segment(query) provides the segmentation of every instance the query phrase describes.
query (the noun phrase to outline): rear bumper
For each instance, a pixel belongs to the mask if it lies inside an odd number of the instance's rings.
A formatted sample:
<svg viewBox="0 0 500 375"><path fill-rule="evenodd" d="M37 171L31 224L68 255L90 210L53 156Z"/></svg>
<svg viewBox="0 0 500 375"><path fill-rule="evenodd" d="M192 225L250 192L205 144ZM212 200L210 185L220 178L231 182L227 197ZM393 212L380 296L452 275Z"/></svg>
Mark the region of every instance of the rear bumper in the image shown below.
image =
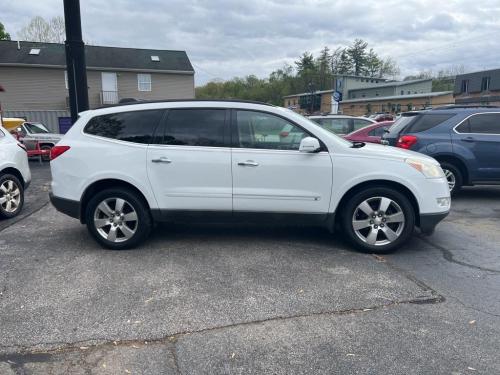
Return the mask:
<svg viewBox="0 0 500 375"><path fill-rule="evenodd" d="M449 211L445 212L432 214L421 214L420 217L420 224L419 226L422 233L427 234L431 234L434 232L435 228L439 222L443 220L449 213Z"/></svg>
<svg viewBox="0 0 500 375"><path fill-rule="evenodd" d="M55 196L50 192L49 194L50 200L53 206L59 211L73 218L80 219L80 202L67 199Z"/></svg>

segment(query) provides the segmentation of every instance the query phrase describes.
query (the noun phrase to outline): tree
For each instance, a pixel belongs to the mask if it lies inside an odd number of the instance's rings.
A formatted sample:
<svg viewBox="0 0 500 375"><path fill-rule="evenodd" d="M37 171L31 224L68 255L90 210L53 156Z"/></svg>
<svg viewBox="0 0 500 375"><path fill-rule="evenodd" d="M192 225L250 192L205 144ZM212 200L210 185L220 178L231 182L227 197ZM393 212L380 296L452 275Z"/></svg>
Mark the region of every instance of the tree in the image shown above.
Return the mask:
<svg viewBox="0 0 500 375"><path fill-rule="evenodd" d="M4 25L0 22L0 40L11 40L10 34L5 31Z"/></svg>
<svg viewBox="0 0 500 375"><path fill-rule="evenodd" d="M400 74L400 70L395 60L394 60L390 57L388 57L388 58L380 60L380 64L378 76L379 78L386 77L392 77L393 79Z"/></svg>
<svg viewBox="0 0 500 375"><path fill-rule="evenodd" d="M360 39L356 39L350 47L348 47L346 51L352 62L353 71L355 75L359 75L366 74L367 53L366 51L368 43Z"/></svg>
<svg viewBox="0 0 500 375"><path fill-rule="evenodd" d="M319 56L316 60L317 69L318 73L318 77L319 89L322 90L330 88L332 80L331 61L331 57L329 48L325 46L321 51Z"/></svg>
<svg viewBox="0 0 500 375"><path fill-rule="evenodd" d="M335 73L340 74L354 74L353 63L353 62L351 58L346 49L344 49L340 51L340 52L338 60L337 68Z"/></svg>
<svg viewBox="0 0 500 375"><path fill-rule="evenodd" d="M64 20L61 16L54 17L47 21L43 17L37 16L32 18L29 24L22 28L18 33L19 39L37 42L46 42L63 43L65 39L65 29Z"/></svg>
<svg viewBox="0 0 500 375"><path fill-rule="evenodd" d="M367 75L370 77L379 77L381 72L381 68L383 64L383 62L378 56L373 49L370 49L370 50L366 57L366 66L365 70Z"/></svg>

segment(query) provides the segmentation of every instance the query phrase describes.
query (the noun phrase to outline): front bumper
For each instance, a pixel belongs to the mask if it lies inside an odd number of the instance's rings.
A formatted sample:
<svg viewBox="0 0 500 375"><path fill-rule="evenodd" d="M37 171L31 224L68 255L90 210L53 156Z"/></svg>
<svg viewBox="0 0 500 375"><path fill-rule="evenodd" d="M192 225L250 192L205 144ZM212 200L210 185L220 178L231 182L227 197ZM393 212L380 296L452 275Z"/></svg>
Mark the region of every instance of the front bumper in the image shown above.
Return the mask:
<svg viewBox="0 0 500 375"><path fill-rule="evenodd" d="M80 202L67 199L55 196L50 192L49 194L50 200L53 206L59 211L73 218L80 219Z"/></svg>
<svg viewBox="0 0 500 375"><path fill-rule="evenodd" d="M419 226L422 233L431 235L434 232L435 228L439 222L443 220L449 213L449 211L446 212L429 214L420 214Z"/></svg>

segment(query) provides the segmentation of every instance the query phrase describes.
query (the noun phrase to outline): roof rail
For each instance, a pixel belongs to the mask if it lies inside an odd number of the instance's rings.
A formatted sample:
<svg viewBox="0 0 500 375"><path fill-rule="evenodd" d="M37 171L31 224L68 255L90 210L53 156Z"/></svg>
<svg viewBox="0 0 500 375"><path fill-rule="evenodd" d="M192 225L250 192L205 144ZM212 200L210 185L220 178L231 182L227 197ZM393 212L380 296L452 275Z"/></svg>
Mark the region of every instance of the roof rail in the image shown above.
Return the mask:
<svg viewBox="0 0 500 375"><path fill-rule="evenodd" d="M443 106L432 108L432 110L437 110L456 109L460 109L479 108L500 108L500 106L490 105L446 105L444 106Z"/></svg>
<svg viewBox="0 0 500 375"><path fill-rule="evenodd" d="M229 102L240 103L257 104L275 107L275 105L263 102L247 100L231 99L176 99L154 100L146 100L131 98L125 98L121 99L119 103L115 104L106 105L96 108L97 109L115 107L132 105L141 104L160 103L183 102Z"/></svg>

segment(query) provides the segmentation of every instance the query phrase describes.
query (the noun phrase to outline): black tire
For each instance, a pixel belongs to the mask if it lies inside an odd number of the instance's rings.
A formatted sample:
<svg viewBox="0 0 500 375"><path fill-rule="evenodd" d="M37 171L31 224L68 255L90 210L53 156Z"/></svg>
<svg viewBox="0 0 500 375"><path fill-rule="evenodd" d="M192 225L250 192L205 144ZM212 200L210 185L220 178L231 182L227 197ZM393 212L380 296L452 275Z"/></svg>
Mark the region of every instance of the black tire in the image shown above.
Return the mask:
<svg viewBox="0 0 500 375"><path fill-rule="evenodd" d="M24 203L24 191L23 186L15 175L9 174L0 175L0 187L7 182L10 181L12 182L13 186L15 186L14 190L18 189L20 197L18 207L13 211L8 210L5 204L0 204L0 218L11 218L17 216L21 211L23 207ZM5 193L2 191L0 191L0 199L4 197Z"/></svg>
<svg viewBox="0 0 500 375"><path fill-rule="evenodd" d="M343 231L347 238L359 251L368 253L383 254L394 251L406 242L414 232L415 220L415 210L407 197L395 189L381 186L377 187L369 188L353 194L342 208L341 224ZM381 197L391 199L395 204L391 203L386 212L382 211L382 217L378 217L374 220L384 220L384 223L380 223L375 227L378 222L373 223L368 227L357 232L366 231L367 235L371 230L377 233L374 237L379 244L370 244L362 240L355 230L353 226L354 215L364 214L358 208L359 205L368 200L372 206L376 206L382 202ZM385 222L385 214L390 215L398 212L402 212L404 216L404 223L399 230L399 223L389 223ZM400 231L399 235L392 242L382 243L389 240L384 231L388 229L395 229L394 233ZM365 218L357 219L370 221L371 217L367 214ZM385 233L379 234L380 231Z"/></svg>
<svg viewBox="0 0 500 375"><path fill-rule="evenodd" d="M458 167L453 164L446 162L441 162L441 167L445 173L446 175L448 170L450 174L452 174L455 180L454 188L450 189L450 195L454 195L458 192L459 192L463 185L463 177L462 173ZM447 178L448 180L448 175Z"/></svg>
<svg viewBox="0 0 500 375"><path fill-rule="evenodd" d="M142 198L129 189L117 187L119 188L108 189L101 191L92 197L92 199L88 202L85 213L85 218L89 232L99 244L106 248L114 250L122 250L134 248L147 239L152 227L152 219L147 205ZM97 207L104 201L113 202L113 199L120 199L125 201L123 212L125 214L135 211L137 220L126 221L127 228L123 228L120 223L106 224L99 230L96 225L95 218ZM121 242L115 242L108 239L112 226L115 226L114 230L116 233L117 239ZM130 227L135 231L131 237L127 239L125 233L121 228L125 229ZM104 219L108 219L112 216L106 216L103 211L99 211L97 215ZM105 231L108 231L108 238L104 238ZM115 207L108 205L112 210L116 209L116 204Z"/></svg>

